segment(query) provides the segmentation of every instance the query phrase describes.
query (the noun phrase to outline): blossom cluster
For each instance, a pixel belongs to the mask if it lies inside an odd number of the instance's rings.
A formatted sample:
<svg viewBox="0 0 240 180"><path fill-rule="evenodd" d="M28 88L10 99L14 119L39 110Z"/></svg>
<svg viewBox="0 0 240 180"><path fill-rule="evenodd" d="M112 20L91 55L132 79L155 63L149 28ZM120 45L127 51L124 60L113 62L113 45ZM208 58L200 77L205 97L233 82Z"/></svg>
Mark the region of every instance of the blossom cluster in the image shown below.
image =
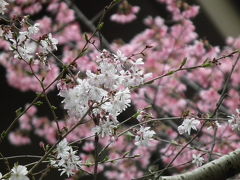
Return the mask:
<svg viewBox="0 0 240 180"><path fill-rule="evenodd" d="M50 162L53 167L58 168L59 171L61 171L61 175L65 173L68 177L73 175L78 171L81 169L81 163L80 158L77 154L76 156L77 151L74 151L70 145L68 143L66 139L64 139L57 145L56 152L56 158L51 160Z"/></svg>
<svg viewBox="0 0 240 180"><path fill-rule="evenodd" d="M46 59L46 55L50 52L54 50L57 50L57 46L56 46L58 43L57 39L53 38L51 33L50 33L39 38L40 44L42 49L41 50L37 50L38 48L38 44L36 39L34 42L34 35L35 37L38 33L40 29L39 28L40 25L41 24L37 23L33 25L28 27L25 31L17 31L13 29L8 26L4 26L0 27L1 34L0 35L1 36L7 41L11 43L10 49L14 54L14 58L20 59L28 62L31 60L33 60L37 59L36 54L39 58L40 56L45 59ZM20 23L21 23L23 27L27 25L27 18L23 18Z"/></svg>
<svg viewBox="0 0 240 180"><path fill-rule="evenodd" d="M7 78L10 84L15 87L23 91L29 90L38 91L43 90L38 80L42 80L43 85L45 86L49 85L58 74L59 70L56 64L53 63L52 59L47 56L52 51L57 49L57 39L53 38L51 33L40 35L42 33L40 23L36 23L32 25L29 24L27 15L26 16L13 21L11 22L17 26L4 25L0 25L0 34L1 40L0 46L6 51L1 52L0 61L1 65L7 68ZM20 24L21 28L17 27L18 24ZM53 90L53 87L48 88ZM11 52L14 56L12 57Z"/></svg>
<svg viewBox="0 0 240 180"><path fill-rule="evenodd" d="M4 14L6 10L6 6L9 4L4 0L0 0L0 14Z"/></svg>
<svg viewBox="0 0 240 180"><path fill-rule="evenodd" d="M186 120L185 118L183 122L178 128L178 132L181 134L188 133L189 136L191 132L191 129L196 130L197 130L197 126L199 126L200 122L200 121L194 118L186 118Z"/></svg>
<svg viewBox="0 0 240 180"><path fill-rule="evenodd" d="M133 6L129 4L126 0L125 0L119 5L118 12L115 14L111 15L110 19L115 22L122 24L130 23L131 22L137 18L136 14L139 12L140 8L137 6Z"/></svg>
<svg viewBox="0 0 240 180"><path fill-rule="evenodd" d="M17 58L22 59L28 61L33 58L33 54L35 53L37 47L36 43L30 41L31 36L38 32L38 24L28 28L28 31L22 31L21 33L20 31L18 36L10 29L8 29L5 27L2 28L2 34L3 38L9 42L11 42L11 46L10 50L12 50L14 54L14 58Z"/></svg>
<svg viewBox="0 0 240 180"><path fill-rule="evenodd" d="M156 133L152 130L150 130L150 127L142 127L142 125L137 133L137 136L135 138L135 145L139 146L140 145L145 145L145 146L149 144L149 140L152 140L152 138Z"/></svg>
<svg viewBox="0 0 240 180"><path fill-rule="evenodd" d="M13 168L11 169L10 176L10 177L6 179L10 180L29 180L28 176L27 178L28 171L26 167L24 166L15 164ZM0 174L0 179L2 179L2 177L3 177L1 173Z"/></svg>
<svg viewBox="0 0 240 180"><path fill-rule="evenodd" d="M192 163L196 164L197 167L198 165L198 167L202 165L204 163L204 159L205 158L201 157L201 154L195 155L197 154L194 154L192 155L193 159Z"/></svg>
<svg viewBox="0 0 240 180"><path fill-rule="evenodd" d="M128 107L130 106L131 101L130 88L142 84L152 74L144 74L144 72L139 66L144 64L142 58L135 59L127 57L119 51L115 54L111 53L106 50L102 50L104 51L97 57L96 63L98 64L98 68L97 72L91 72L89 69L86 73L86 78L84 79L77 78L77 84L72 88L60 88L60 96L64 97L63 104L64 102L64 108L68 110L69 115L75 117L80 118L90 109L88 108L93 108L92 112L92 116L98 117L98 122L96 122L96 127L92 129L94 132L99 134L103 137L106 135L113 135L114 129L118 123L117 116L122 112Z"/></svg>
<svg viewBox="0 0 240 180"><path fill-rule="evenodd" d="M238 109L236 109L236 113L229 116L228 115L229 119L228 121L233 130L240 131L240 110Z"/></svg>

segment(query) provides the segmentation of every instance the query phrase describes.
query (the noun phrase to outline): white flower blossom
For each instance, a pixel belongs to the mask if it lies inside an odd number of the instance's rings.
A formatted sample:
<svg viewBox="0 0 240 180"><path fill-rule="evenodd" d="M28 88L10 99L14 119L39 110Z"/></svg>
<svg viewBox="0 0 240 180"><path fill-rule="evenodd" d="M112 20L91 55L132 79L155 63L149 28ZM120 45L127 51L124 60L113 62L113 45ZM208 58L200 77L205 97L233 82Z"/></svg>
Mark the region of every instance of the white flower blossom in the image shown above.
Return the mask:
<svg viewBox="0 0 240 180"><path fill-rule="evenodd" d="M63 139L57 146L56 151L57 149L57 154L58 154L57 158L59 158L67 155L68 154L63 154L69 151L70 150L70 146L68 146L68 143L66 139Z"/></svg>
<svg viewBox="0 0 240 180"><path fill-rule="evenodd" d="M3 37L3 34L4 32L1 25L0 26L0 37Z"/></svg>
<svg viewBox="0 0 240 180"><path fill-rule="evenodd" d="M57 145L56 152L57 152L56 159L54 159L50 160L51 165L54 167L58 168L59 171L61 171L60 175L65 174L69 177L70 176L74 175L76 171L78 171L81 167L80 168L81 164L80 157L76 155L77 151L74 151L71 146L69 146L67 141L68 140L64 139Z"/></svg>
<svg viewBox="0 0 240 180"><path fill-rule="evenodd" d="M118 107L119 111L118 109L118 112L122 112L124 110L129 106L130 106L131 100L131 96L130 91L127 87L126 89L118 91L115 95L114 100L115 101L114 105Z"/></svg>
<svg viewBox="0 0 240 180"><path fill-rule="evenodd" d="M37 33L39 24L35 24L35 25L28 28L28 31L23 31L18 33L18 37L13 36L12 31L4 32L4 37L7 41L11 42L11 45L10 50L12 50L14 54L14 58L23 59L26 61L29 61L35 57L35 53L37 49L37 43L31 40L30 34L31 35L35 35L33 34Z"/></svg>
<svg viewBox="0 0 240 180"><path fill-rule="evenodd" d="M39 31L40 24L38 23L37 23L32 26L28 27L28 33L30 36L33 35L37 34Z"/></svg>
<svg viewBox="0 0 240 180"><path fill-rule="evenodd" d="M92 130L93 134L94 133L100 134L101 137L103 137L107 135L110 136L114 135L114 130L117 126L113 123L115 122L109 120L109 118L105 121L100 121L99 126L94 127Z"/></svg>
<svg viewBox="0 0 240 180"><path fill-rule="evenodd" d="M107 91L104 90L104 89L93 86L92 86L90 90L89 91L89 95L91 98L91 100L98 102L104 101L104 97L107 97L108 94Z"/></svg>
<svg viewBox="0 0 240 180"><path fill-rule="evenodd" d="M144 75L144 71L140 69L135 65L136 66L132 66L129 70L126 71L122 71L120 72L122 77L125 77L120 80L122 80L121 84L123 84L128 87L132 87L137 86L144 83L145 80L152 76L152 74L151 73L145 74Z"/></svg>
<svg viewBox="0 0 240 180"><path fill-rule="evenodd" d="M113 64L109 64L108 62L104 62L104 61L100 63L99 67L101 70L101 74L98 75L99 79L98 79L104 87L105 88L110 90L114 90L117 89L120 81L118 80L121 78L118 74L117 67Z"/></svg>
<svg viewBox="0 0 240 180"><path fill-rule="evenodd" d="M69 114L78 118L80 118L86 113L89 108L88 103L90 100L98 102L101 102L107 95L107 91L106 91L103 89L93 86L89 84L88 80L84 80L78 79L78 83L80 84L71 89L63 93L60 93L60 96L64 97L65 99L63 100L64 104L64 108L68 110Z"/></svg>
<svg viewBox="0 0 240 180"><path fill-rule="evenodd" d="M108 135L112 135L115 127L117 123L117 116L129 107L131 102L131 98L130 87L139 85L144 82L145 78L144 71L137 66L144 64L143 59L139 58L135 62L133 58L128 58L120 51L117 52L117 55L111 53L104 49L101 54L97 58L96 62L98 66L98 70L96 73L89 70L86 73L85 79L77 79L78 84L68 89L60 90L59 95L63 97L64 109L68 110L68 114L77 118L81 118L88 110L93 103L94 107L91 113L92 113L97 117L99 117L99 125L93 128L93 132L100 134L102 137Z"/></svg>
<svg viewBox="0 0 240 180"><path fill-rule="evenodd" d="M240 109L236 109L236 114L233 114L227 117L230 119L228 121L231 126L233 130L238 131L240 131Z"/></svg>
<svg viewBox="0 0 240 180"><path fill-rule="evenodd" d="M115 116L117 116L129 106L130 106L131 101L131 97L130 92L128 88L125 89L120 91L119 91L116 93L112 100L112 102L108 102L103 104L102 107L104 109L112 115Z"/></svg>
<svg viewBox="0 0 240 180"><path fill-rule="evenodd" d="M26 176L28 172L26 167L21 165L16 165L12 168L11 173L9 180L28 180L30 179Z"/></svg>
<svg viewBox="0 0 240 180"><path fill-rule="evenodd" d="M2 177L2 173L0 171L0 180Z"/></svg>
<svg viewBox="0 0 240 180"><path fill-rule="evenodd" d="M57 48L58 40L54 38L53 38L51 33L49 33L47 37L40 41L41 46L42 44L43 50L46 54L48 51L52 51L57 50Z"/></svg>
<svg viewBox="0 0 240 180"><path fill-rule="evenodd" d="M200 123L200 121L194 118L186 118L186 120L185 118L183 122L178 128L178 132L181 134L188 133L190 136L191 130L192 129L197 130L197 127Z"/></svg>
<svg viewBox="0 0 240 180"><path fill-rule="evenodd" d="M128 59L120 50L117 50L117 54L113 56L116 56L114 57L121 61L124 62Z"/></svg>
<svg viewBox="0 0 240 180"><path fill-rule="evenodd" d="M17 51L14 51L15 56L13 57L23 59L27 61L31 61L29 60L32 59L34 56L34 52L36 52L37 46L35 42L26 41L24 44L25 45L19 46L17 47Z"/></svg>
<svg viewBox="0 0 240 180"><path fill-rule="evenodd" d="M196 155L197 154L193 154L192 157L193 158L192 163L193 163L198 167L199 167L204 163L204 159L203 156L202 158L200 154Z"/></svg>
<svg viewBox="0 0 240 180"><path fill-rule="evenodd" d="M134 64L139 65L143 65L144 64L143 59L144 58L138 58Z"/></svg>
<svg viewBox="0 0 240 180"><path fill-rule="evenodd" d="M150 127L144 127L142 125L137 133L137 136L135 138L135 145L140 146L147 146L149 142L149 140L152 140L152 138L156 133L152 130L150 130Z"/></svg>
<svg viewBox="0 0 240 180"><path fill-rule="evenodd" d="M3 37L7 40L11 40L13 37L13 33L9 30L5 32L4 31L4 36Z"/></svg>
<svg viewBox="0 0 240 180"><path fill-rule="evenodd" d="M5 7L9 4L4 0L0 0L0 14L2 14L3 16L4 12L4 10L5 12L7 8Z"/></svg>
<svg viewBox="0 0 240 180"><path fill-rule="evenodd" d="M25 48L24 47L25 42L27 39L27 35L28 35L27 31L23 31L25 32L19 32L19 37L18 35L17 39L14 39L11 32L7 32L9 33L5 34L5 38L11 42L12 43L11 45L11 49L9 50L15 50L17 51L19 47Z"/></svg>
<svg viewBox="0 0 240 180"><path fill-rule="evenodd" d="M70 163L66 162L67 163L62 165L63 168L59 168L59 171L61 171L60 175L66 174L68 177L73 176L75 174L74 172L75 168L74 170L75 166L74 166Z"/></svg>

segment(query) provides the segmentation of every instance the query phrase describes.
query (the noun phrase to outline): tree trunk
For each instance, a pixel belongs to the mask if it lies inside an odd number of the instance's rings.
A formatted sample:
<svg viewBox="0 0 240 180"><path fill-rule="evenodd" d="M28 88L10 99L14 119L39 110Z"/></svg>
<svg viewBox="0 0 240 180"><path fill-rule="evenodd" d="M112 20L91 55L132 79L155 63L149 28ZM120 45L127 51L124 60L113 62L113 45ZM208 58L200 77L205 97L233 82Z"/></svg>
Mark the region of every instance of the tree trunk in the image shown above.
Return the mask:
<svg viewBox="0 0 240 180"><path fill-rule="evenodd" d="M196 169L191 172L188 172L180 175L166 176L162 176L158 179L161 180L226 180L226 179L235 175L240 172L240 150L238 149L231 153L213 161L206 164Z"/></svg>

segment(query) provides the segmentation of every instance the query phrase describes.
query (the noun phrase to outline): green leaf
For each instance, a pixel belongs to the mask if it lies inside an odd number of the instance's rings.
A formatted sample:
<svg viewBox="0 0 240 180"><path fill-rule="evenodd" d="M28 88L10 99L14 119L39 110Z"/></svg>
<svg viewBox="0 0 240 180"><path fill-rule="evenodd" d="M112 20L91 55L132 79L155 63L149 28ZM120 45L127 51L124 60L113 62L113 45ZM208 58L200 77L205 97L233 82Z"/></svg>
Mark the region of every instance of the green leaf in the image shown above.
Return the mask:
<svg viewBox="0 0 240 180"><path fill-rule="evenodd" d="M18 108L15 112L17 117L18 116L22 113L22 107Z"/></svg>
<svg viewBox="0 0 240 180"><path fill-rule="evenodd" d="M84 33L84 37L86 41L89 41L89 39L86 33Z"/></svg>
<svg viewBox="0 0 240 180"><path fill-rule="evenodd" d="M109 160L109 157L107 156L102 160L105 162Z"/></svg>
<svg viewBox="0 0 240 180"><path fill-rule="evenodd" d="M175 71L171 71L167 73L167 75L171 75L175 73Z"/></svg>
<svg viewBox="0 0 240 180"><path fill-rule="evenodd" d="M39 106L43 104L43 102L42 101L38 101L34 103L34 105Z"/></svg>
<svg viewBox="0 0 240 180"><path fill-rule="evenodd" d="M57 107L52 105L51 108L52 110L56 110L57 108Z"/></svg>
<svg viewBox="0 0 240 180"><path fill-rule="evenodd" d="M97 29L100 30L103 28L104 24L102 21L99 25L98 23Z"/></svg>
<svg viewBox="0 0 240 180"><path fill-rule="evenodd" d="M130 152L131 151L128 151L124 153L122 157L126 157Z"/></svg>
<svg viewBox="0 0 240 180"><path fill-rule="evenodd" d="M3 139L6 135L6 132L4 130L1 134L1 136Z"/></svg>
<svg viewBox="0 0 240 180"><path fill-rule="evenodd" d="M186 64L187 60L187 58L184 58L181 64L179 69L180 69Z"/></svg>
<svg viewBox="0 0 240 180"><path fill-rule="evenodd" d="M135 135L128 131L126 134L126 135L134 137Z"/></svg>
<svg viewBox="0 0 240 180"><path fill-rule="evenodd" d="M207 62L203 64L202 67L212 67L213 66L212 62Z"/></svg>

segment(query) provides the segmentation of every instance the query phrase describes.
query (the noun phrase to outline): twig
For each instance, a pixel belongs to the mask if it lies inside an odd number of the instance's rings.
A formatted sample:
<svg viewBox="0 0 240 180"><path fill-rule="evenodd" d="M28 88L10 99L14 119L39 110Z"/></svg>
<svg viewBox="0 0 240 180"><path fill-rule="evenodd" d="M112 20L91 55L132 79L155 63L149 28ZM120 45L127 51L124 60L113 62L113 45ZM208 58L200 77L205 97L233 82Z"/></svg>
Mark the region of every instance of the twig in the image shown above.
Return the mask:
<svg viewBox="0 0 240 180"><path fill-rule="evenodd" d="M78 19L79 17L79 21L80 20L93 32L95 32L97 29L94 25L82 12L72 1L68 0L64 0L64 2L74 10L77 16ZM109 44L103 35L102 37L101 35L102 41L102 42L105 47L106 48L110 50L111 49ZM102 12L101 15L103 14Z"/></svg>
<svg viewBox="0 0 240 180"><path fill-rule="evenodd" d="M0 160L9 159L23 158L40 158L43 156L29 155L18 155L9 157L0 158Z"/></svg>
<svg viewBox="0 0 240 180"><path fill-rule="evenodd" d="M165 73L150 80L145 82L141 85L140 86L140 87L146 85L146 84L150 84L157 80L162 78L168 76L172 75L179 71L185 71L192 70L200 68L204 68L208 67L209 64L205 62L204 63L196 66L186 67L181 67L181 65L178 69L169 71L170 72ZM237 53L239 53L239 51L237 50L232 52L227 55L225 55L215 59L213 59L213 61L208 62L211 63L212 63L223 59L227 57L229 57ZM136 88L135 86L134 88Z"/></svg>
<svg viewBox="0 0 240 180"><path fill-rule="evenodd" d="M0 156L3 158L0 158L2 161L3 159L8 171L12 170L11 169L7 158L2 155L4 154L0 153Z"/></svg>
<svg viewBox="0 0 240 180"><path fill-rule="evenodd" d="M227 90L227 88L229 84L229 82L233 72L234 72L234 70L240 58L240 53L239 51L237 58L232 66L231 70L227 77L226 81L225 81L223 89L221 93L220 99L218 101L216 105L216 108L211 116L211 118L215 116L217 113L220 107L223 102L225 97L226 97L225 94ZM214 138L213 136L214 140L213 138L214 143L212 145L211 149L209 153L209 161L211 160L211 156L215 145L215 138L217 131L217 126L214 131Z"/></svg>
<svg viewBox="0 0 240 180"><path fill-rule="evenodd" d="M96 132L95 137L95 142L94 140L95 148L95 155L94 153L95 158L94 171L94 180L97 180L98 166L98 156L99 158L98 153L98 144L99 138Z"/></svg>

